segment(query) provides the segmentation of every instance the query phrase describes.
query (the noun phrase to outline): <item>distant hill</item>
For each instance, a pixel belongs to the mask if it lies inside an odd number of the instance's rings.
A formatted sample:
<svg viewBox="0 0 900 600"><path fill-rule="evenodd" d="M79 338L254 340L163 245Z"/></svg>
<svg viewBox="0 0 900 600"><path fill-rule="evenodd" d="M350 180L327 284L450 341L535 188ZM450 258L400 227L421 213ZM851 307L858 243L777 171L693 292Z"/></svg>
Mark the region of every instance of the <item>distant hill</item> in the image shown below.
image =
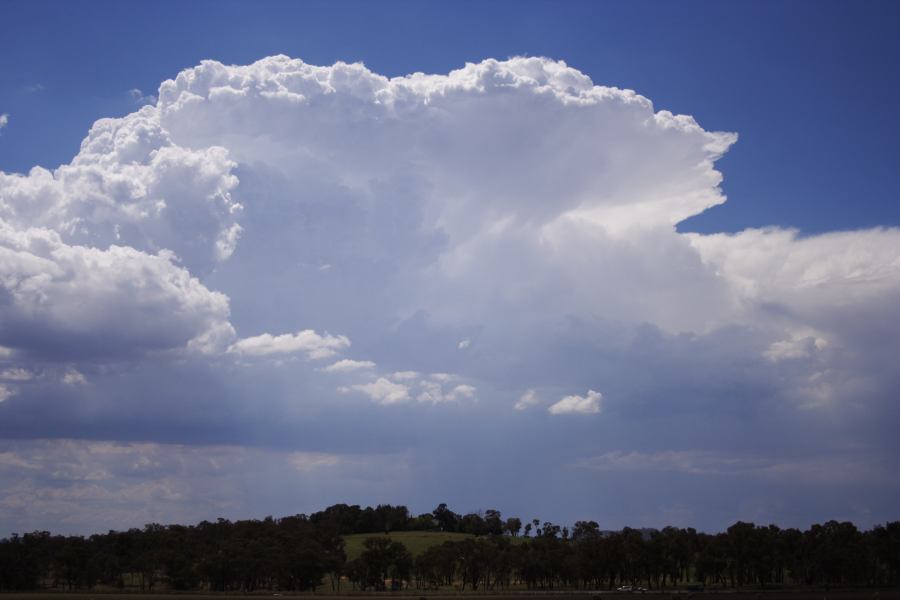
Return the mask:
<svg viewBox="0 0 900 600"><path fill-rule="evenodd" d="M403 543L411 554L416 557L429 548L447 541L457 541L476 537L470 534L451 532L405 531L400 531L387 534L370 533L342 535L346 545L345 550L348 560L358 558L362 552L364 540L373 537L384 537Z"/></svg>

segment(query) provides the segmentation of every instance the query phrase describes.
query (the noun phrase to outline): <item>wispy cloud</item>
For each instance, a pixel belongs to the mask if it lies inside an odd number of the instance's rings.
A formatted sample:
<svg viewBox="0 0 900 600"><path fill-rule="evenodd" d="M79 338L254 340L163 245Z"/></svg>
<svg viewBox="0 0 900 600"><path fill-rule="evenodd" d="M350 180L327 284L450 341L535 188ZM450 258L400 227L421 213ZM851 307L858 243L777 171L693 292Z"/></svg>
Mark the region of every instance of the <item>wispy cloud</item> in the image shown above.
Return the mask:
<svg viewBox="0 0 900 600"><path fill-rule="evenodd" d="M884 465L874 464L867 460L844 456L801 458L781 458L741 455L730 455L712 451L668 450L659 452L613 451L574 462L573 467L601 471L654 471L701 475L752 476L761 478L800 481L818 483L840 483L863 482L885 483L891 479Z"/></svg>
<svg viewBox="0 0 900 600"><path fill-rule="evenodd" d="M156 104L157 100L157 96L150 94L145 94L138 88L131 88L128 93L132 100L136 104L142 105L149 104Z"/></svg>
<svg viewBox="0 0 900 600"><path fill-rule="evenodd" d="M535 406L539 403L539 399L535 390L529 389L520 396L513 408L516 410L523 411Z"/></svg>
<svg viewBox="0 0 900 600"><path fill-rule="evenodd" d="M322 371L332 373L346 373L356 371L373 369L376 366L374 362L370 361L363 361L348 359L342 359L323 368Z"/></svg>

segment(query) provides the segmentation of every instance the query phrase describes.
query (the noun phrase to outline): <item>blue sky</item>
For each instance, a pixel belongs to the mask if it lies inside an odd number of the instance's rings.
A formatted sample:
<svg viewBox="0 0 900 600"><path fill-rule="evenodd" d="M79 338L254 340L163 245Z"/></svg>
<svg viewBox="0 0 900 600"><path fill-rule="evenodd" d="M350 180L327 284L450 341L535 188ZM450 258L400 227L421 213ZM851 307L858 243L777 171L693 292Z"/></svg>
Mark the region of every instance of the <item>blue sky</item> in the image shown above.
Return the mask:
<svg viewBox="0 0 900 600"><path fill-rule="evenodd" d="M290 2L6 2L0 30L0 299L0 533L41 528L79 532L163 522L306 512L337 502L399 502L423 512L445 501L460 512L488 508L565 523L591 517L606 527L681 525L716 531L739 519L799 526L836 517L868 525L897 517L897 419L900 277L896 98L900 90L898 4L834 2Z"/></svg>

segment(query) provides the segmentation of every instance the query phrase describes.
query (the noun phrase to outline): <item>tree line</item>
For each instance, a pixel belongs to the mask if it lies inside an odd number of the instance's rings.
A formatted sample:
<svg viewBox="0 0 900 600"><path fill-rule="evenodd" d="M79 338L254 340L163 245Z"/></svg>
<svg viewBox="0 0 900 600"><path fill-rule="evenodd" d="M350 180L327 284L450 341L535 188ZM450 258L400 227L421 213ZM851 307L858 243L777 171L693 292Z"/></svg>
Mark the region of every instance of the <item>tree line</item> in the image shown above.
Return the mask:
<svg viewBox="0 0 900 600"><path fill-rule="evenodd" d="M338 504L316 513L275 519L204 522L192 526L151 524L142 528L81 537L37 532L0 539L0 590L123 588L251 592L261 590L303 591L345 585L357 590L418 589L500 590L518 586L530 589L609 589L626 584L654 589L712 586L721 587L809 585L814 586L895 586L900 584L900 522L892 522L861 532L853 523L832 521L802 530L738 522L719 534L702 533L690 528L601 530L595 521L577 521L571 529L537 519L527 522L515 517L504 519L497 510L459 515L442 504L430 513L413 516L405 506L380 505L374 508ZM383 536L366 538L361 555L348 561L343 535L388 533L397 531L442 531L472 535L429 547L415 558L401 541Z"/></svg>

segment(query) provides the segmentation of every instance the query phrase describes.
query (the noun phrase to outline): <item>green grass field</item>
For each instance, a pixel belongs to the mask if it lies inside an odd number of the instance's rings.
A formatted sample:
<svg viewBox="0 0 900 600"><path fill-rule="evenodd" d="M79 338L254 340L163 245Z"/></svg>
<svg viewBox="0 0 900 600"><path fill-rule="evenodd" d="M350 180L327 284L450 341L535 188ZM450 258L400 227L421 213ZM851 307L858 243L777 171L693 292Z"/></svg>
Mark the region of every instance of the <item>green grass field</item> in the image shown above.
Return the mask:
<svg viewBox="0 0 900 600"><path fill-rule="evenodd" d="M371 537L385 537L395 541L402 542L414 557L418 556L428 548L442 543L446 541L458 541L473 537L469 534L448 532L404 531L387 534L353 534L343 536L346 543L345 551L349 560L359 557L363 550L364 540Z"/></svg>

